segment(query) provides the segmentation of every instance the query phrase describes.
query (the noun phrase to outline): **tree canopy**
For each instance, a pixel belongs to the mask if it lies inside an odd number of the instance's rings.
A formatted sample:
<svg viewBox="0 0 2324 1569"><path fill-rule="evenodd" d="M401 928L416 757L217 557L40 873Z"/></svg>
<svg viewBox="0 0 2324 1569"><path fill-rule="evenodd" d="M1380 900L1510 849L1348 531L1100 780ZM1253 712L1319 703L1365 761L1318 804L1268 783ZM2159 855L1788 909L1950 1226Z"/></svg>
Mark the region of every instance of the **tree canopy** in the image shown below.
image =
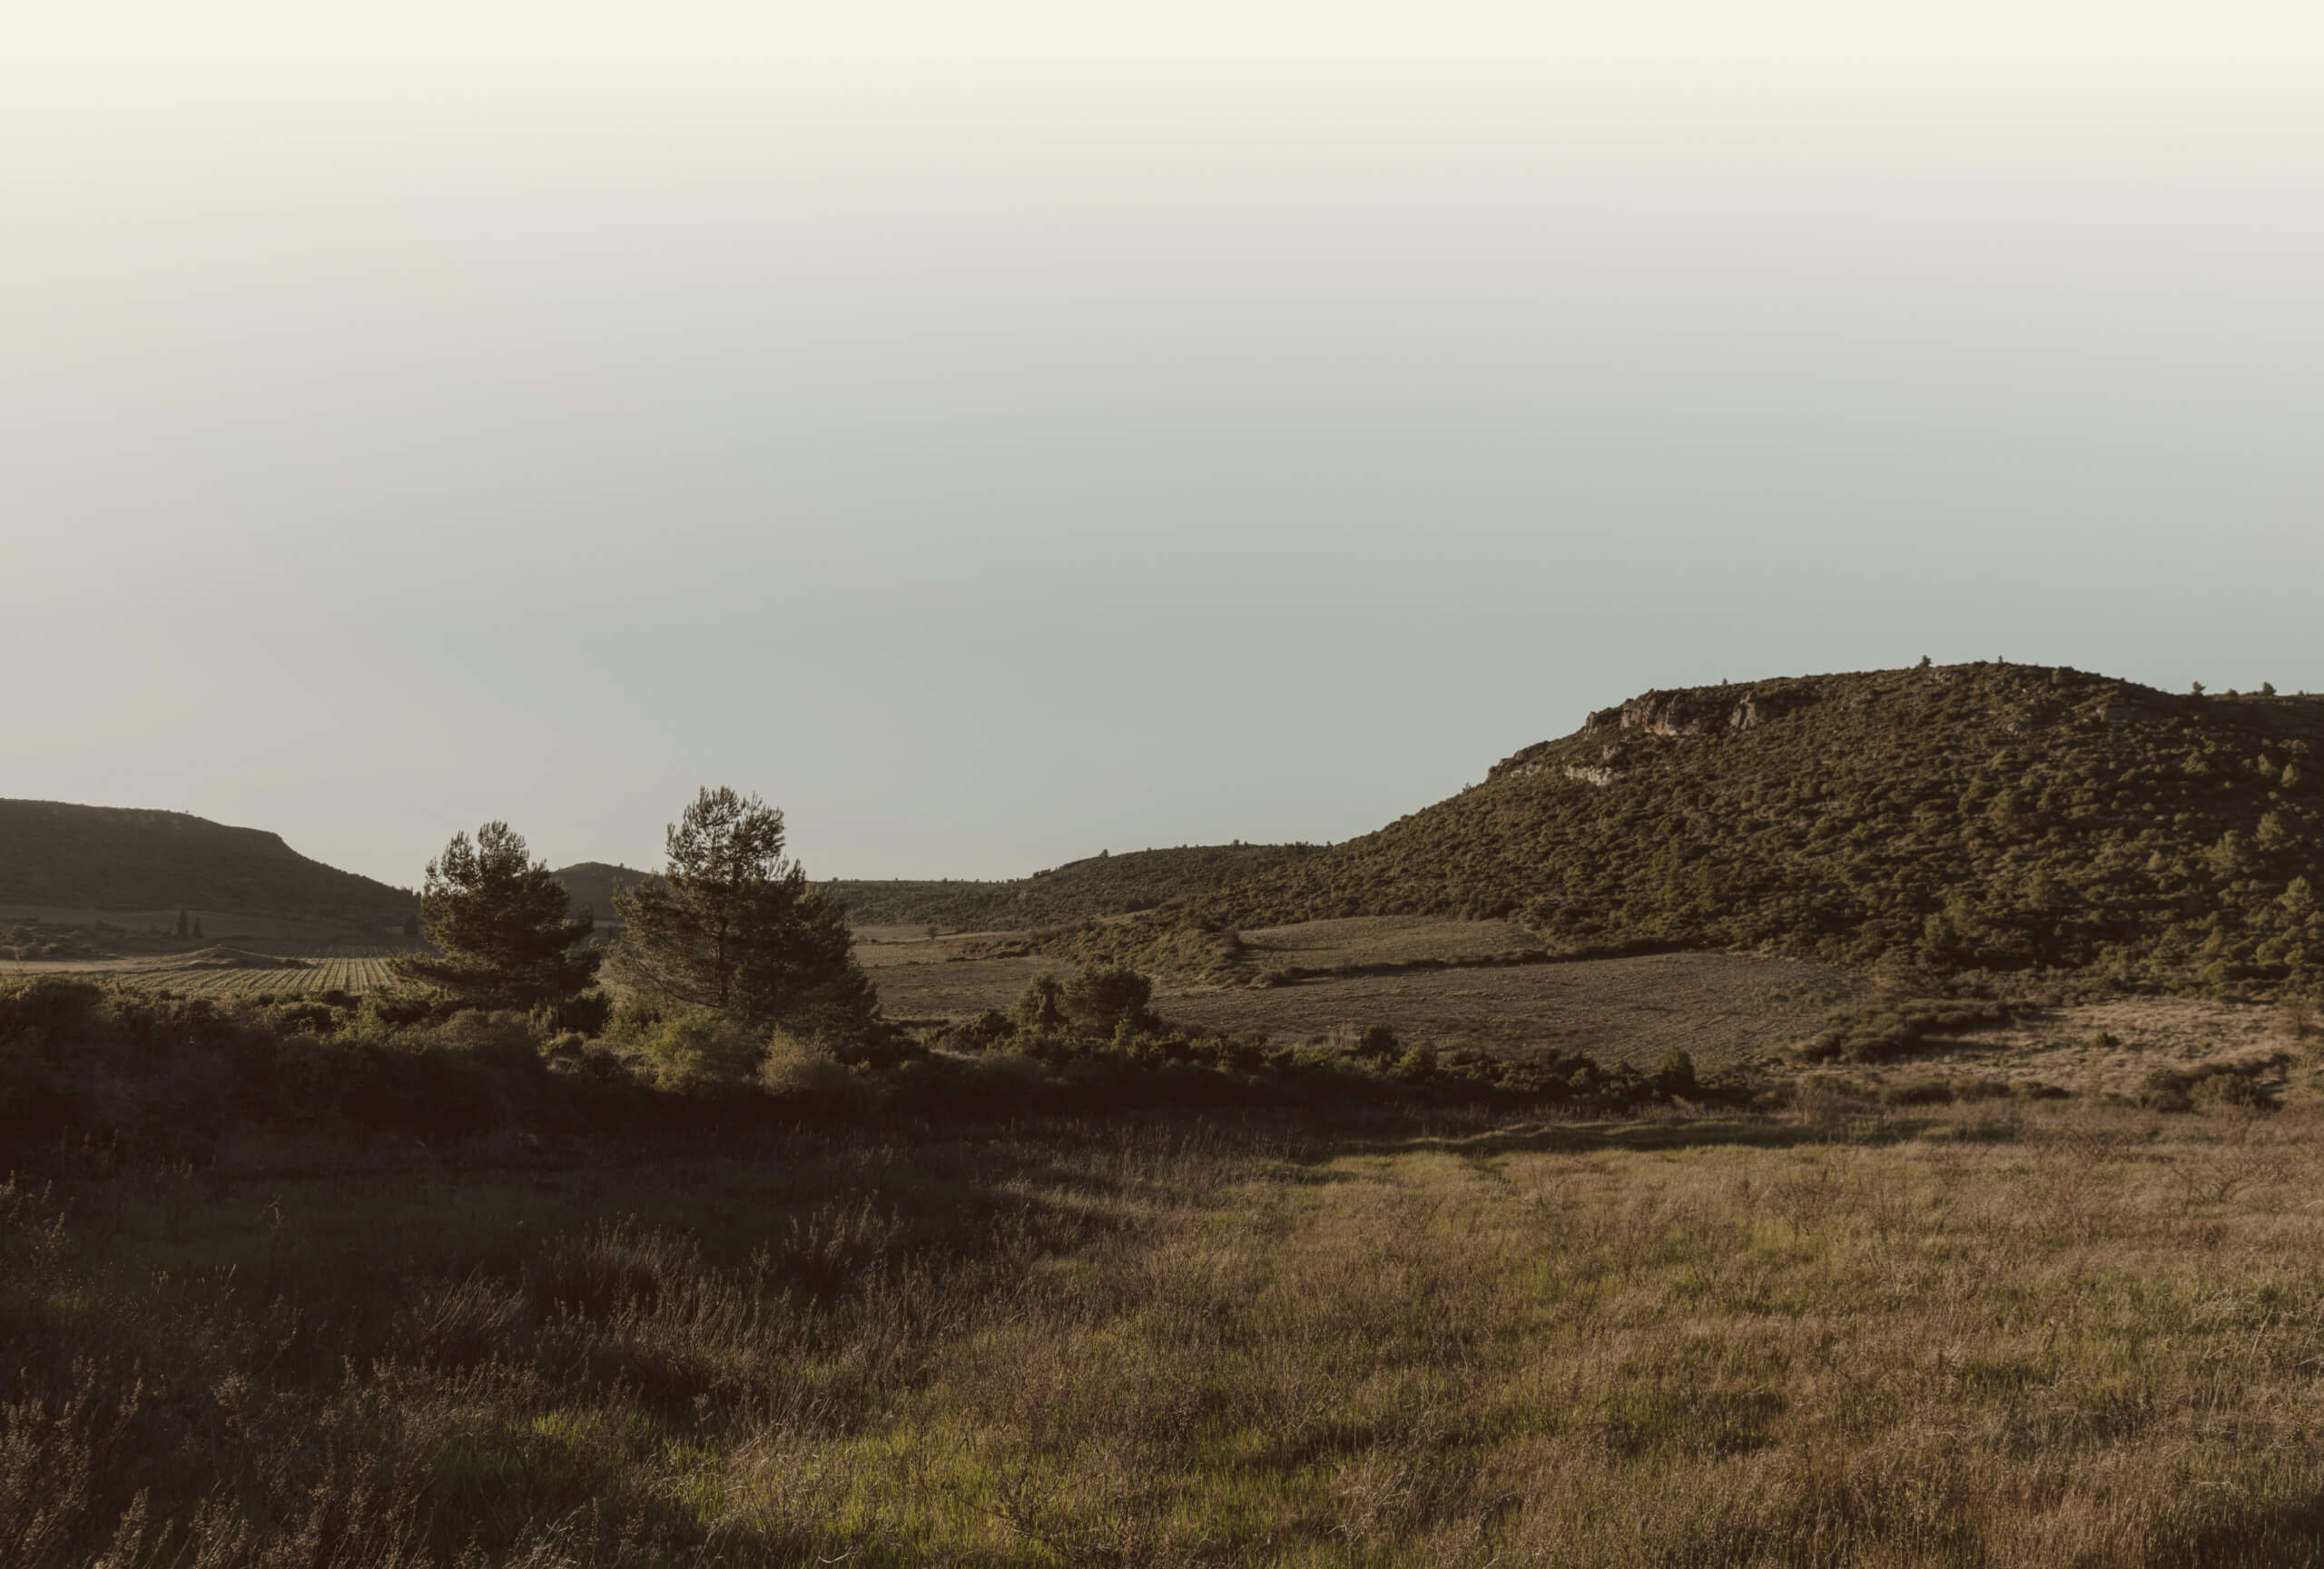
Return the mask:
<svg viewBox="0 0 2324 1569"><path fill-rule="evenodd" d="M854 958L843 906L809 884L797 863L785 860L783 814L757 797L720 787L704 789L666 833L666 868L659 880L616 891L615 910L625 925L616 967L621 982L663 1004L724 1012L754 1026L780 1025L798 1032L836 1039L859 1037L877 1015L876 992Z"/></svg>
<svg viewBox="0 0 2324 1569"><path fill-rule="evenodd" d="M432 950L399 954L390 963L400 979L433 989L459 1006L518 1009L566 1003L591 985L603 954L579 946L594 929L590 911L568 919L568 895L543 862L533 861L525 840L503 821L482 824L474 838L460 831L428 866L420 899L419 925Z"/></svg>

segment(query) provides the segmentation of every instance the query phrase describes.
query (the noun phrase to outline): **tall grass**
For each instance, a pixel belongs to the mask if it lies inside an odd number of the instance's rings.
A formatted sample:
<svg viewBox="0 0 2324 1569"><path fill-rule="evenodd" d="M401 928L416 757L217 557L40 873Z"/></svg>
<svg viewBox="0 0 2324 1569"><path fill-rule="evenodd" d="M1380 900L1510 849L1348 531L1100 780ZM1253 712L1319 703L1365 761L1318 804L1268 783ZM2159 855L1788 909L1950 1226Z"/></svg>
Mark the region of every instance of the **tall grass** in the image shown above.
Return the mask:
<svg viewBox="0 0 2324 1569"><path fill-rule="evenodd" d="M2219 1105L2188 1114L2019 1102L1940 1108L1913 1120L1836 1103L1758 1120L1517 1123L1475 1115L1386 1133L1252 1115L610 1145L586 1164L257 1173L71 1164L0 1192L0 1536L10 1565L801 1564L2293 1564L2324 1548L2324 1120Z"/></svg>

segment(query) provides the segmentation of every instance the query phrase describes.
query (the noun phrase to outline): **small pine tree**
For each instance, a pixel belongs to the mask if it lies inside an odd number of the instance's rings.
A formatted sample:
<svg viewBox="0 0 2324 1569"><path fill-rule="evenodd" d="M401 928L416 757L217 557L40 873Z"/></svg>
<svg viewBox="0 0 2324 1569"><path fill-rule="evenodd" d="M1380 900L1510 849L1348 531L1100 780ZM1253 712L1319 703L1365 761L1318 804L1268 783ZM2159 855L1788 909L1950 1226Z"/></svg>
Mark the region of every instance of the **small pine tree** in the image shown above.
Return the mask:
<svg viewBox="0 0 2324 1569"><path fill-rule="evenodd" d="M568 893L543 862L532 860L526 841L503 821L485 824L472 841L465 831L456 834L442 855L427 865L419 919L434 951L398 954L389 963L399 978L432 989L458 1007L521 1010L568 1002L592 984L602 953L579 947L594 928L589 911L568 920Z"/></svg>
<svg viewBox="0 0 2324 1569"><path fill-rule="evenodd" d="M187 937L190 933L189 913L182 908L177 917L174 935L182 939Z"/></svg>
<svg viewBox="0 0 2324 1569"><path fill-rule="evenodd" d="M199 940L203 937L202 924L200 918L194 918L192 923L191 934L192 939Z"/></svg>

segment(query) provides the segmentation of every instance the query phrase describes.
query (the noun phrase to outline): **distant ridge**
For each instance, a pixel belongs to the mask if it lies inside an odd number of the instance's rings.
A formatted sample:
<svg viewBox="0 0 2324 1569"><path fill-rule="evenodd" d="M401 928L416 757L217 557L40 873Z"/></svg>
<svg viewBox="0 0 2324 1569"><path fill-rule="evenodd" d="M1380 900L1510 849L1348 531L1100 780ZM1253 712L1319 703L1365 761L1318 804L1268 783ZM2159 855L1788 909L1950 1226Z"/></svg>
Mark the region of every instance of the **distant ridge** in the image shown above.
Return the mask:
<svg viewBox="0 0 2324 1569"><path fill-rule="evenodd" d="M582 862L554 871L551 874L567 889L571 911L576 915L584 907L591 910L594 919L600 923L618 922L613 900L616 888L632 887L655 877L654 873L615 863Z"/></svg>
<svg viewBox="0 0 2324 1569"><path fill-rule="evenodd" d="M412 893L314 861L293 851L273 832L225 825L183 813L0 799L0 903L129 911L199 909L290 920L337 923L369 930L398 927L418 906Z"/></svg>
<svg viewBox="0 0 2324 1569"><path fill-rule="evenodd" d="M2260 990L2324 982L2324 697L2261 695L2179 696L2077 671L1994 663L1791 678L1650 693L1596 713L1574 734L1518 751L1474 787L1366 835L1196 896L1178 916L1053 941L1060 951L1152 962L1203 949L1186 941L1188 927L1210 933L1339 916L1405 913L1516 919L1563 951L1744 946L1866 963L1892 957L1942 969L2093 969L2125 984Z"/></svg>
<svg viewBox="0 0 2324 1569"><path fill-rule="evenodd" d="M935 924L956 930L1019 930L1156 909L1316 853L1315 846L1232 844L1101 854L1019 879L1002 881L836 881L822 885L845 902L851 921L860 925Z"/></svg>

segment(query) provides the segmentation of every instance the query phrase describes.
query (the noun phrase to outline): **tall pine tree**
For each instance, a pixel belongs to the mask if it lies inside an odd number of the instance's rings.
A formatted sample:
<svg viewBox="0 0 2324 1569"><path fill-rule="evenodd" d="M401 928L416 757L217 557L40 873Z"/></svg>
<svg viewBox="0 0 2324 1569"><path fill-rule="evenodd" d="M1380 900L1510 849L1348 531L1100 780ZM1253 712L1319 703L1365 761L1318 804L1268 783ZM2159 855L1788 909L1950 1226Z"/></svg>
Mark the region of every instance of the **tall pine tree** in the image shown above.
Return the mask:
<svg viewBox="0 0 2324 1569"><path fill-rule="evenodd" d="M616 891L614 904L625 927L615 970L620 982L666 1006L719 1011L754 1026L779 1026L838 1043L859 1039L872 1029L877 1013L876 990L853 957L843 906L808 883L801 867L784 858L783 814L758 798L705 787L666 834L666 868L659 879Z"/></svg>

